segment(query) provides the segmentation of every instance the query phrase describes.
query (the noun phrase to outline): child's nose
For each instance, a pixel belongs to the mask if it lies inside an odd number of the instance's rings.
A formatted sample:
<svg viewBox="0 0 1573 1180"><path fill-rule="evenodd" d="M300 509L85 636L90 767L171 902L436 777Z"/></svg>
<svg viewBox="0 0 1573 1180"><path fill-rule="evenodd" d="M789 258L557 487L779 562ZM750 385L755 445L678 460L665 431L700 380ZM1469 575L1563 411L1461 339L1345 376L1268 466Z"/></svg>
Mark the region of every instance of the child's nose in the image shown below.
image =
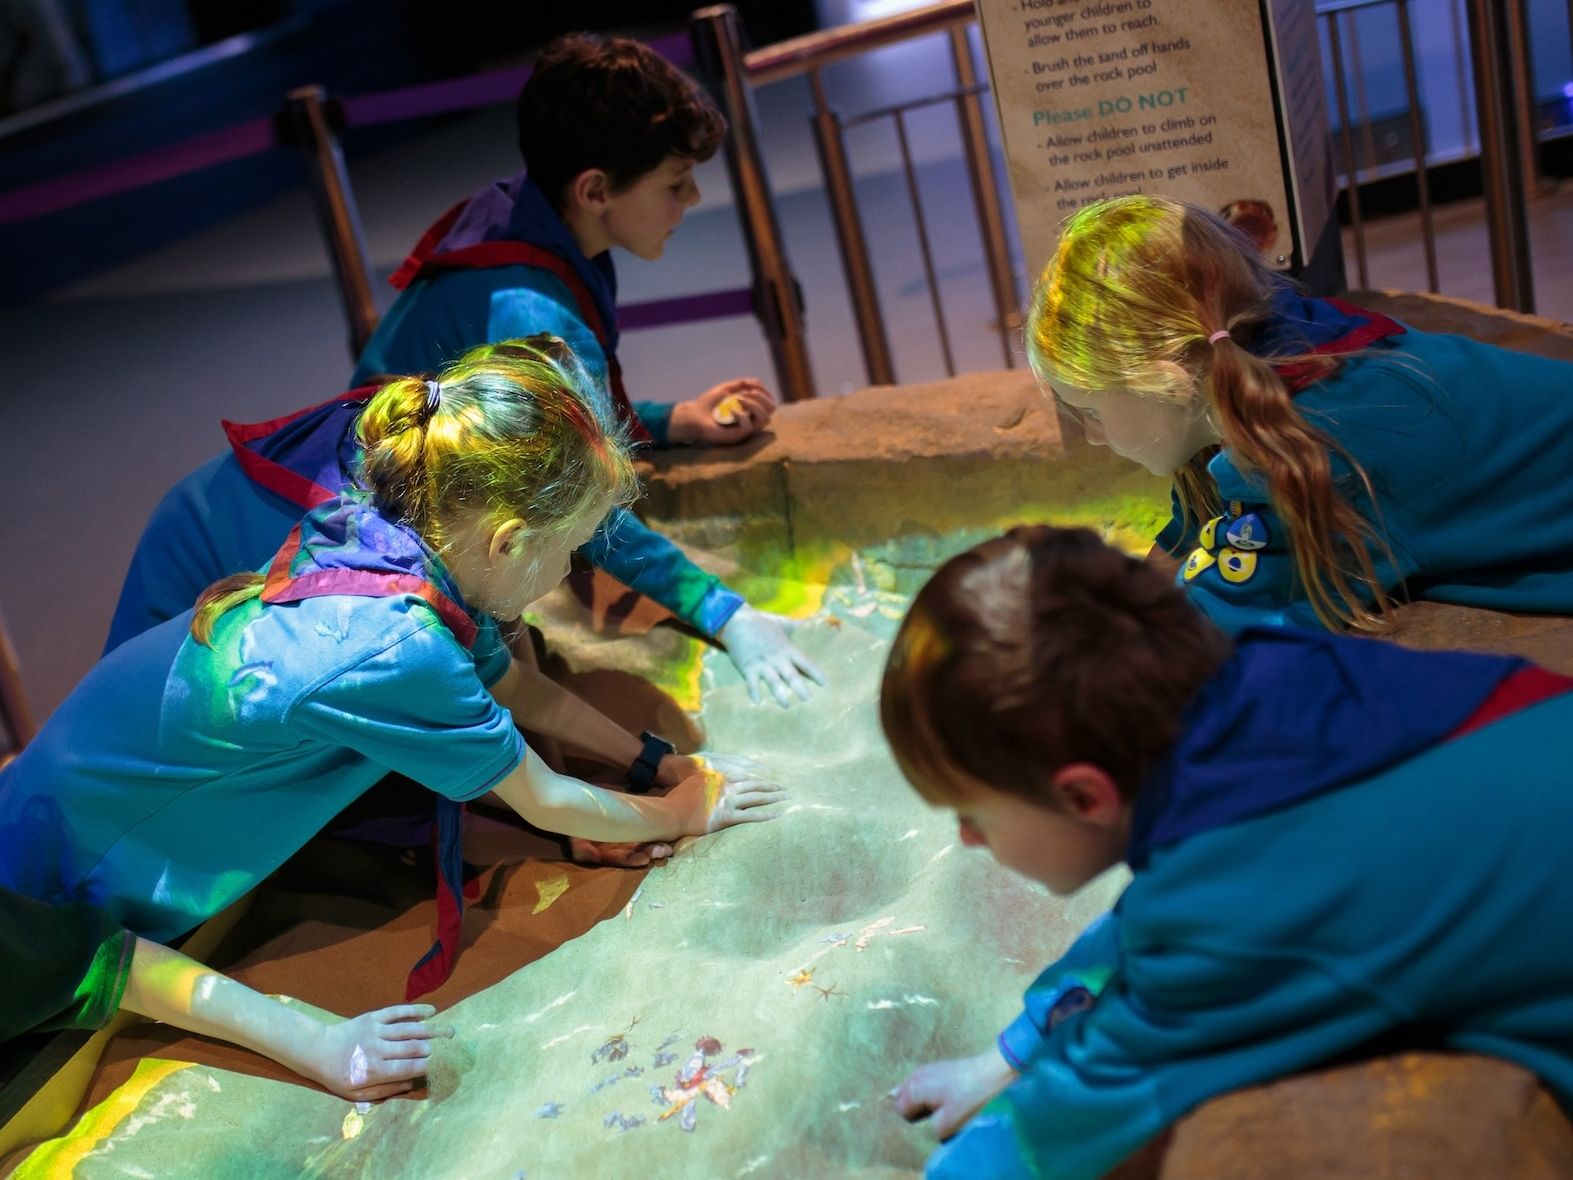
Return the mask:
<svg viewBox="0 0 1573 1180"><path fill-rule="evenodd" d="M693 207L700 203L701 195L700 189L696 181L687 187L683 202L686 207Z"/></svg>
<svg viewBox="0 0 1573 1180"><path fill-rule="evenodd" d="M958 827L959 839L964 847L980 847L986 845L986 841L976 827L965 820L958 820Z"/></svg>
<svg viewBox="0 0 1573 1180"><path fill-rule="evenodd" d="M1107 446L1107 436L1102 424L1095 419L1083 418L1083 425L1086 441L1094 446Z"/></svg>

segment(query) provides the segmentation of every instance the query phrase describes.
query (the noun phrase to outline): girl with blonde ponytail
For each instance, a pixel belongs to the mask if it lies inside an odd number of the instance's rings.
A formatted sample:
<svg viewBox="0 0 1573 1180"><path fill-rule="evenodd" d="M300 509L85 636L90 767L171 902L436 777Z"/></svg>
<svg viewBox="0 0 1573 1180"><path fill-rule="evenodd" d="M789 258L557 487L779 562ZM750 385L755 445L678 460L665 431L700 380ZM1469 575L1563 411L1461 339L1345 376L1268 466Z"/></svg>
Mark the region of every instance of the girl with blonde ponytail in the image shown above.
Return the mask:
<svg viewBox="0 0 1573 1180"><path fill-rule="evenodd" d="M324 499L301 519L264 572L225 579L205 592L194 611L158 625L105 657L0 776L0 929L10 899L94 907L123 966L128 946L119 929L156 944L175 939L242 896L386 774L400 773L433 793L439 882L437 939L407 980L407 1001L442 983L452 967L462 913L461 806L490 792L536 827L609 844L630 864L669 854L676 839L770 817L781 791L742 772L732 782L649 735L634 736L511 656L498 631L565 576L570 555L635 488L626 441L597 417L572 354L552 337L474 349L437 377L397 379L372 396L358 418L361 487ZM327 1043L317 1023L238 994L231 1004L197 1012L142 995L137 1009L255 1047L354 1098L410 1088L424 1064L430 1008L407 1006L362 1019ZM630 793L604 789L549 770L525 745L517 724L566 742L626 774Z"/></svg>
<svg viewBox="0 0 1573 1180"><path fill-rule="evenodd" d="M1083 418L1089 439L1172 479L1175 514L1154 550L1184 561L1178 576L1200 608L1229 631L1257 623L1377 630L1396 598L1422 598L1502 609L1573 612L1573 366L1456 337L1423 333L1342 301L1304 297L1265 266L1250 241L1208 211L1161 198L1135 195L1092 204L1067 219L1056 255L1043 272L1029 317L1026 340L1033 370L1058 400Z"/></svg>

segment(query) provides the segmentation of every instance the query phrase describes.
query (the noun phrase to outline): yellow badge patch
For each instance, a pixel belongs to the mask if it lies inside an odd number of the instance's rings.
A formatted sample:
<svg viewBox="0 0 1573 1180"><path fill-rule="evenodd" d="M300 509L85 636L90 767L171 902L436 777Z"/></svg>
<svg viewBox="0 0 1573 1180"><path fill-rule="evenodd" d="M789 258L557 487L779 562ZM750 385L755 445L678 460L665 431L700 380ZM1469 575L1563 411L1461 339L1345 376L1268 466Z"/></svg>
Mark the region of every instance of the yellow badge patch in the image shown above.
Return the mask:
<svg viewBox="0 0 1573 1180"><path fill-rule="evenodd" d="M1204 548L1199 548L1192 551L1186 560L1183 571L1184 580L1188 581L1192 580L1208 568L1215 564L1217 560L1214 555Z"/></svg>
<svg viewBox="0 0 1573 1180"><path fill-rule="evenodd" d="M1234 584L1245 583L1253 576L1257 568L1258 556L1256 552L1234 550L1226 547L1220 551L1217 559L1218 571L1225 581Z"/></svg>
<svg viewBox="0 0 1573 1180"><path fill-rule="evenodd" d="M1199 545L1203 548L1210 550L1216 547L1216 536L1217 528L1224 518L1220 516L1210 519L1200 530L1198 536Z"/></svg>

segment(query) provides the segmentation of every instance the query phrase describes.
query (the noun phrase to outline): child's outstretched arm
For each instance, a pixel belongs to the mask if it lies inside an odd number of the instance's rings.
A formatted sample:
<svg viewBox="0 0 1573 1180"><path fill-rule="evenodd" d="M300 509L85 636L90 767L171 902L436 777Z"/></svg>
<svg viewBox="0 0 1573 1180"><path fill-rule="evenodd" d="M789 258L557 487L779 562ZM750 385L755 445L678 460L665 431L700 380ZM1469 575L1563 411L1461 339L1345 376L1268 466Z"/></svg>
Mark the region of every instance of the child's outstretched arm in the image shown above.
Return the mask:
<svg viewBox="0 0 1573 1180"><path fill-rule="evenodd" d="M1375 991L1328 969L1320 957L1280 951L1260 955L1193 948L1180 941L1164 941L1159 952L1127 961L1091 1007L1066 1017L1011 1082L930 1158L925 1174L933 1180L967 1180L980 1175L1058 1180L1096 1180L1184 1114L1214 1096L1301 1070L1366 1042L1402 1022L1404 1016Z"/></svg>
<svg viewBox="0 0 1573 1180"><path fill-rule="evenodd" d="M995 1047L974 1057L929 1063L914 1070L892 1093L898 1110L909 1122L931 1116L932 1129L940 1140L948 1139L989 1100L1014 1081L1042 1047L1050 1032L1063 1020L1091 1006L1113 972L1119 959L1118 924L1112 912L1093 921L1056 962L1042 972L1029 988L1023 1013L999 1036Z"/></svg>
<svg viewBox="0 0 1573 1180"><path fill-rule="evenodd" d="M638 737L533 666L516 659L505 674L488 689L499 703L510 711L518 725L540 735L554 739L615 769L620 776L630 769L643 752L643 741ZM693 759L677 754L667 754L660 762L654 784L660 787L674 787L701 769Z"/></svg>
<svg viewBox="0 0 1573 1180"><path fill-rule="evenodd" d="M548 831L610 843L666 841L712 833L735 824L766 821L776 817L771 805L786 799L786 791L773 783L745 776L728 780L712 770L691 775L664 795L630 795L608 790L550 770L535 752L527 749L523 760L494 789L495 794L530 824Z"/></svg>
<svg viewBox="0 0 1573 1180"><path fill-rule="evenodd" d="M330 1024L277 998L264 995L165 946L138 937L120 1007L188 1031L235 1043L265 1055L346 1099L370 1101L412 1090L426 1071L433 1039L452 1037L453 1030L428 1023L438 1010L429 1005L406 1003Z"/></svg>

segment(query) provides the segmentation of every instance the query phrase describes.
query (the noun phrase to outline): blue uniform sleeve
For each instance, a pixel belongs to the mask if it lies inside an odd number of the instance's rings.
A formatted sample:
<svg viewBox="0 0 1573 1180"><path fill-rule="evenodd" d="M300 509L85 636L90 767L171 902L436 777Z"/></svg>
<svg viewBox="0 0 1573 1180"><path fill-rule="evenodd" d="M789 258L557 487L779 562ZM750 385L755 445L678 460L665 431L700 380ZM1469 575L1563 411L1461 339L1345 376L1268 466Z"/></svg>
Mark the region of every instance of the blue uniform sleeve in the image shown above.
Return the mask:
<svg viewBox="0 0 1573 1180"><path fill-rule="evenodd" d="M495 701L478 675L476 663L432 611L427 613L431 623L392 643L304 694L291 710L289 721L305 737L354 751L449 798L464 801L483 795L524 759L524 743L510 713Z"/></svg>
<svg viewBox="0 0 1573 1180"><path fill-rule="evenodd" d="M743 598L689 560L674 543L649 528L626 508L614 508L582 552L587 559L639 593L645 594L706 635L714 637L744 602Z"/></svg>
<svg viewBox="0 0 1573 1180"><path fill-rule="evenodd" d="M0 885L0 960L9 965L0 982L0 1043L33 1029L100 1028L117 1012L129 976L136 937L103 911L82 902L47 903Z"/></svg>
<svg viewBox="0 0 1573 1180"><path fill-rule="evenodd" d="M1387 998L1336 971L1336 965L1293 953L1249 956L1170 941L1128 954L1094 1006L1061 1021L1020 1076L931 1157L925 1174L932 1180L960 1180L975 1177L1032 1177L1038 1180L1096 1180L1178 1118L1214 1096L1301 1070L1361 1044L1407 1019Z"/></svg>
<svg viewBox="0 0 1573 1180"><path fill-rule="evenodd" d="M1040 1050L1054 1027L1067 1017L1091 1005L1116 969L1119 957L1118 914L1111 912L1102 915L1089 925L1058 960L1042 972L1026 992L1023 1012L999 1035L998 1046L1003 1057L1019 1071L1023 1071Z"/></svg>
<svg viewBox="0 0 1573 1180"><path fill-rule="evenodd" d="M601 411L610 417L612 409L607 358L595 335L580 317L568 289L556 276L534 268L526 268L530 284L494 291L491 300L486 339L496 342L546 332L559 336L568 344L587 371L602 399ZM640 402L633 405L634 412L659 447L667 444L671 407L660 403Z"/></svg>

